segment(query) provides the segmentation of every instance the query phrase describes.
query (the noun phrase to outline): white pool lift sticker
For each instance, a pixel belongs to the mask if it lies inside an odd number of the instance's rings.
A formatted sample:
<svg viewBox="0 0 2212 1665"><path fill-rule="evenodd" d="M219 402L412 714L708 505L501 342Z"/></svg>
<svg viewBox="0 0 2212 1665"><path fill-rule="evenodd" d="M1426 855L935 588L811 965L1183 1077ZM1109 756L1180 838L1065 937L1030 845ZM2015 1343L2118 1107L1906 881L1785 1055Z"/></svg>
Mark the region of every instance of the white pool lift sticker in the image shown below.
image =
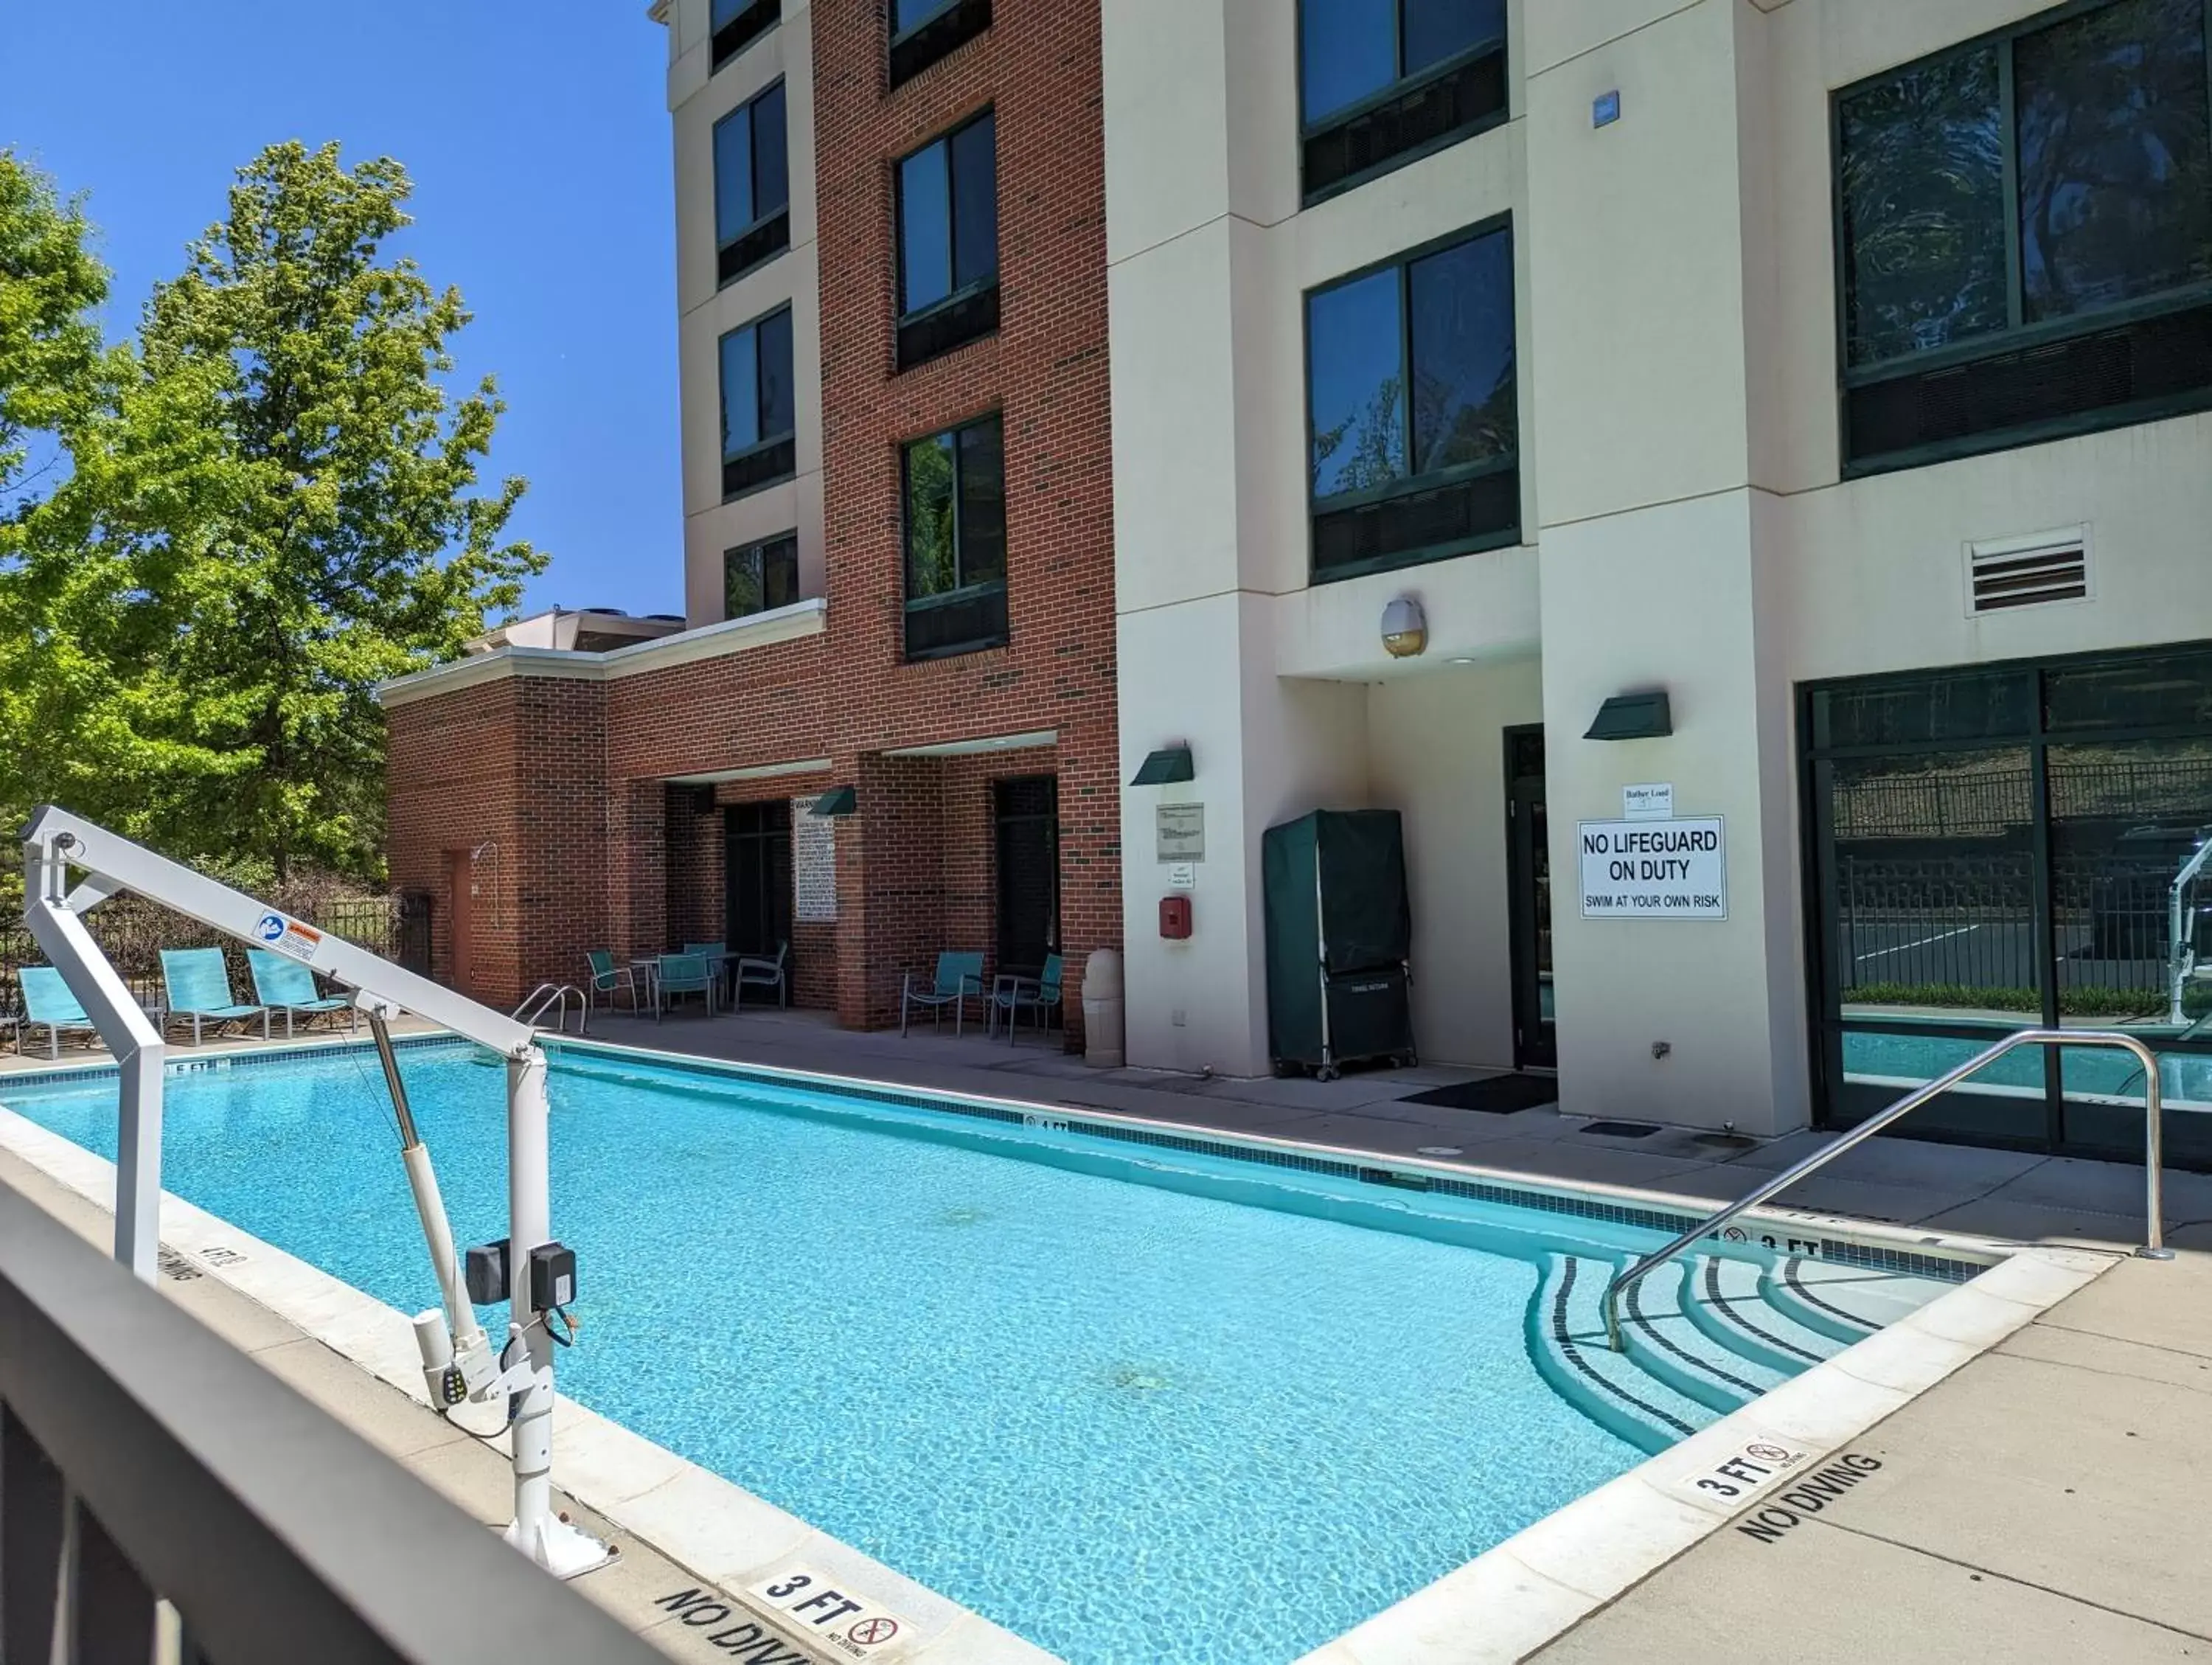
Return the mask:
<svg viewBox="0 0 2212 1665"><path fill-rule="evenodd" d="M865 1660L887 1659L900 1652L915 1634L911 1624L880 1606L852 1593L847 1584L806 1566L793 1565L749 1587L747 1591L802 1628L808 1638L847 1657Z"/></svg>
<svg viewBox="0 0 2212 1665"><path fill-rule="evenodd" d="M254 928L257 939L270 948L301 961L312 963L324 939L321 932L273 910L264 913Z"/></svg>

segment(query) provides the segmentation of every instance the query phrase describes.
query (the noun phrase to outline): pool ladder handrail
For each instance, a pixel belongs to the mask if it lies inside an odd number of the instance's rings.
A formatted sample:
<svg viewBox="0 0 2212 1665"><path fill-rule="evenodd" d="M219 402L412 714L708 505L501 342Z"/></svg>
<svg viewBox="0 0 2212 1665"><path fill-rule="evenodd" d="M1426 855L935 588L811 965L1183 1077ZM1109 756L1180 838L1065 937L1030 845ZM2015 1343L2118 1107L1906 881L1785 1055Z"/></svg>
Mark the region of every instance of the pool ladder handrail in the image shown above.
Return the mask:
<svg viewBox="0 0 2212 1665"><path fill-rule="evenodd" d="M1761 1204L1902 1117L2016 1048L2025 1045L2115 1048L2134 1054L2145 1075L2147 1241L2135 1254L2147 1259L2172 1260L2173 1252L2163 1245L2161 1090L2156 1058L2138 1037L2115 1031L2030 1029L2018 1030L1940 1077L1923 1084L1873 1116L1843 1133L1837 1139L1616 1275L1606 1286L1601 1303L1608 1346L1615 1352L1625 1351L1619 1320L1619 1304L1625 1293L1643 1278L1746 1211Z"/></svg>
<svg viewBox="0 0 2212 1665"><path fill-rule="evenodd" d="M578 1018L577 1035L585 1035L588 1019L588 1002L580 989L572 983L542 982L514 1010L513 1018L534 1028L544 1027L544 1016L549 1010L554 1014L550 1026L557 1033L566 1032L564 1024L573 999Z"/></svg>

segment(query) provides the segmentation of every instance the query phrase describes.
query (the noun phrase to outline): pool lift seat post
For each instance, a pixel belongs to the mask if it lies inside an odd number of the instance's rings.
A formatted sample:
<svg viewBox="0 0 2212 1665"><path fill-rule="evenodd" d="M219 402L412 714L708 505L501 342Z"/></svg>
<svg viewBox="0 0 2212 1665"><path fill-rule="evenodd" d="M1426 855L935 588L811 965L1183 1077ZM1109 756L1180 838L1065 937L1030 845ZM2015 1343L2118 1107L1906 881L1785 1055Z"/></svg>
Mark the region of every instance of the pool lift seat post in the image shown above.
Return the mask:
<svg viewBox="0 0 2212 1665"><path fill-rule="evenodd" d="M298 959L352 992L353 1003L368 1015L402 1131L403 1156L444 1307L413 1320L429 1399L442 1413L464 1400L507 1408L515 1508L505 1540L556 1576L570 1578L607 1563L609 1550L554 1512L550 1480L554 1337L547 1327L546 1264L561 1249L551 1238L546 1060L533 1030L465 997L56 806L40 805L22 831L27 926L115 1056L120 1073L115 1256L144 1281L155 1280L159 1239L163 1043L161 1034L85 927L82 915L118 893L131 891L244 942ZM501 1056L506 1065L508 1177L508 1340L496 1358L475 1317L455 1256L449 1224L390 1042L388 1018L408 1010ZM71 889L72 867L87 876Z"/></svg>

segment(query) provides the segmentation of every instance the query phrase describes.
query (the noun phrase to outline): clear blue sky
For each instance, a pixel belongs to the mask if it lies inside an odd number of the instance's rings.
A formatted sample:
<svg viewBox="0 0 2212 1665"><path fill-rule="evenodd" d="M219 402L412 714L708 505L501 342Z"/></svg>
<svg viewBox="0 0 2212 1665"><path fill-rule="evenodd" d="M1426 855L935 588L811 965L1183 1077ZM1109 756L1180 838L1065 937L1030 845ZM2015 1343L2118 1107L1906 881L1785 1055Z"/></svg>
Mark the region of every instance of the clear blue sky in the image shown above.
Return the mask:
<svg viewBox="0 0 2212 1665"><path fill-rule="evenodd" d="M231 175L269 142L337 140L348 161L386 153L404 161L415 180L414 225L398 243L435 286L459 286L476 319L453 343L463 380L495 374L510 409L498 427L489 472L526 476L531 487L509 527L553 556L526 605L617 605L635 612L682 611L682 575L670 138L665 98L665 36L639 0L558 0L528 5L476 0L382 0L350 5L216 0L101 0L84 5L0 0L0 54L7 58L0 145L11 145L53 175L64 194L85 191L115 283L106 321L112 336L131 332L150 285L182 270L185 244L222 214Z"/></svg>

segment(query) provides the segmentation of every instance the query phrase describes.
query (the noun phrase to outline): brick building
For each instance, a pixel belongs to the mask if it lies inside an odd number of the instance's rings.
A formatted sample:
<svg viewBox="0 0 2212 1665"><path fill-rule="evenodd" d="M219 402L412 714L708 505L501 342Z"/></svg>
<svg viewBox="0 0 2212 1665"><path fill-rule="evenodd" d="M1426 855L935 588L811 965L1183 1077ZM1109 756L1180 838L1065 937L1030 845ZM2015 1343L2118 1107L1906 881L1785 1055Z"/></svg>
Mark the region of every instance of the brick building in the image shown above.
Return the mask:
<svg viewBox="0 0 2212 1665"><path fill-rule="evenodd" d="M541 980L578 978L588 948L635 959L697 939L769 954L790 943L794 998L858 1026L895 1021L902 974L927 971L940 949L982 950L994 972L1065 957L1069 1026L1079 1031L1083 957L1121 937L1099 15L1042 0L916 6L914 0L664 0L676 150L688 628L605 653L501 645L388 686L392 879L433 896L437 974L507 1004Z"/></svg>

